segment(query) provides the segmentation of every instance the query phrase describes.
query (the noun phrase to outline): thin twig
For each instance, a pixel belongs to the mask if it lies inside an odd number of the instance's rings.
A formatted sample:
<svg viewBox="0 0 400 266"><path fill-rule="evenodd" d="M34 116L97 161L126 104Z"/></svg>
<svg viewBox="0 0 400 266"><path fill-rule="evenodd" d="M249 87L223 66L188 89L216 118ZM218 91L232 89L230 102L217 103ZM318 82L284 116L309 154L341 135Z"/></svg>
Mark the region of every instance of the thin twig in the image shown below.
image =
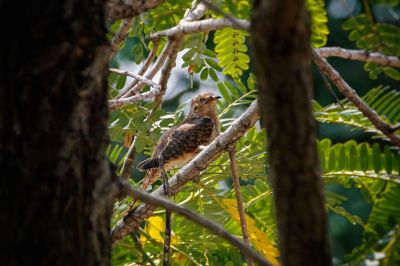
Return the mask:
<svg viewBox="0 0 400 266"><path fill-rule="evenodd" d="M120 43L124 40L129 30L132 20L132 18L127 18L122 21L120 26L114 37L111 42L111 44L109 56L109 60L111 60L114 56L118 50L119 48Z"/></svg>
<svg viewBox="0 0 400 266"><path fill-rule="evenodd" d="M137 74L137 75L142 76L145 74L152 62L153 61L158 49L159 45L159 41L153 41L153 46L145 62L141 67ZM139 80L135 79L134 80L130 85L120 91L118 95L114 98L117 99L121 98L125 93L126 93L139 83ZM151 76L150 79L152 78Z"/></svg>
<svg viewBox="0 0 400 266"><path fill-rule="evenodd" d="M400 147L400 137L394 133L394 128L381 119L381 117L362 100L357 94L346 82L334 68L321 56L317 52L313 50L312 53L312 59L323 73L325 75L334 83L340 92L362 112L375 127L379 130L395 145Z"/></svg>
<svg viewBox="0 0 400 266"><path fill-rule="evenodd" d="M165 230L164 234L163 253L163 266L168 266L170 265L171 251L170 242L171 244L171 226L172 222L171 215L171 211L167 209L166 208L165 217ZM164 167L164 160L162 154L160 154L159 158L158 158L160 171L161 173L163 184L163 189L165 197L169 198L170 192L168 178L167 174Z"/></svg>
<svg viewBox="0 0 400 266"><path fill-rule="evenodd" d="M235 144L232 144L228 149L232 174L232 176L235 192L237 202L237 206L239 214L243 238L244 243L250 247L249 240L249 236L248 232L247 227L246 217L243 204L243 200L241 195L240 184L237 168L236 155L236 149ZM253 265L253 261L248 256L247 261L247 265L252 266Z"/></svg>
<svg viewBox="0 0 400 266"><path fill-rule="evenodd" d="M335 99L336 103L337 102L343 109L344 107L340 100L335 93L329 81L325 75L325 74L320 71L320 74L322 78L326 88L327 88L330 93Z"/></svg>
<svg viewBox="0 0 400 266"><path fill-rule="evenodd" d="M158 88L154 88L156 89L152 89L149 91L141 94L137 94L135 95L130 97L113 100L109 100L109 108L112 110L123 105L136 102L142 100L153 98L157 96L160 92L160 89Z"/></svg>
<svg viewBox="0 0 400 266"><path fill-rule="evenodd" d="M134 135L134 138L132 142L124 159L124 160L121 171L121 178L125 180L128 180L130 177L131 168L132 168L135 158L136 153L135 152L135 148L137 141L137 139Z"/></svg>
<svg viewBox="0 0 400 266"><path fill-rule="evenodd" d="M165 62L165 61L171 52L172 44L171 42L167 41L161 53L157 59L153 66L150 70L145 76L145 78L150 79L154 78L157 72L161 69ZM137 93L147 84L140 82L137 84L128 91L123 95L119 98L123 98L128 97Z"/></svg>
<svg viewBox="0 0 400 266"><path fill-rule="evenodd" d="M196 178L212 162L231 144L235 142L243 136L247 130L254 126L259 117L257 110L257 104L255 100L250 106L240 117L236 119L226 131L221 134L209 145L202 150L198 155L182 168L170 179L169 183L171 196L177 194L186 183ZM143 221L153 213L155 207L147 204L140 204L126 215L125 217L118 222L112 231L112 241L114 244L126 236ZM164 193L163 189L160 187L151 194L157 197L162 197Z"/></svg>
<svg viewBox="0 0 400 266"><path fill-rule="evenodd" d="M160 84L158 84L147 78L128 71L123 71L118 69L112 68L110 68L109 71L115 73L122 75L128 76L136 79L148 85L156 88L160 88L161 87Z"/></svg>
<svg viewBox="0 0 400 266"><path fill-rule="evenodd" d="M204 20L191 22L183 22L176 26L150 35L149 40L157 40L165 36L167 37L172 36L178 34L185 34L185 35L194 33L205 32L221 29L229 27L239 29L244 29L248 30L250 26L250 22L246 20L237 19L235 24L230 20L226 18L217 19L212 18Z"/></svg>
<svg viewBox="0 0 400 266"><path fill-rule="evenodd" d="M163 101L163 97L167 90L167 84L171 74L172 69L176 66L176 59L181 47L183 40L184 35L181 33L176 33L176 34L169 36L168 40L171 44L172 47L169 55L162 70L161 76L159 82L161 86L161 90L159 94L155 97L155 105L150 114L150 118L154 113L155 111L161 108ZM205 5L201 3L197 3L197 1L193 1L193 8L187 12L178 25L182 23L190 22L198 19L203 16L207 9Z"/></svg>
<svg viewBox="0 0 400 266"><path fill-rule="evenodd" d="M255 261L260 265L271 266L272 264L268 261L261 255L253 250L249 246L239 239L232 235L227 231L220 225L196 213L174 203L173 203L166 199L161 197L157 197L151 194L132 188L129 184L121 181L118 185L118 189L119 193L133 196L134 197L153 206L160 206L172 212L174 212L185 217L189 219L195 223L207 229L211 232L221 237L226 240L230 243L235 246L247 256Z"/></svg>
<svg viewBox="0 0 400 266"><path fill-rule="evenodd" d="M171 42L173 43L172 46L171 52L168 57L162 70L161 75L159 82L160 86L160 93L156 96L155 101L155 105L150 115L150 118L154 112L155 111L161 108L163 100L163 96L166 92L167 88L167 84L171 74L172 69L176 66L176 61L177 55L180 50L181 45L183 41L183 36L180 35L175 37L170 37L172 38Z"/></svg>
<svg viewBox="0 0 400 266"><path fill-rule="evenodd" d="M368 52L364 50L356 50L346 49L338 47L326 47L314 49L316 53L323 57L338 57L346 59L366 62L370 62L386 66L390 66L400 68L400 57L396 56L388 56L384 54L376 52Z"/></svg>

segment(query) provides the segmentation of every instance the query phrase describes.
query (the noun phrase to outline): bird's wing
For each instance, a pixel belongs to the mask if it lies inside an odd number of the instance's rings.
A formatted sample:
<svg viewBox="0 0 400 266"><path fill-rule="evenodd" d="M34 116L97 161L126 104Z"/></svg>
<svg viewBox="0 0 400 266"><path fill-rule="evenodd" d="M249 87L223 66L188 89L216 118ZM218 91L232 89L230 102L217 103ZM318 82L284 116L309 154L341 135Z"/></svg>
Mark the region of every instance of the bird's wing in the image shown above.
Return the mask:
<svg viewBox="0 0 400 266"><path fill-rule="evenodd" d="M164 163L180 158L186 154L190 153L197 152L200 145L204 145L209 143L213 128L213 123L211 118L207 117L194 117L186 119L179 125L170 129L164 133L158 142L151 158L145 160L138 164L137 168L142 171L159 167L158 155L163 154Z"/></svg>
<svg viewBox="0 0 400 266"><path fill-rule="evenodd" d="M167 143L166 144L162 151L162 155L165 163L171 160L177 159L186 154L189 153L197 152L200 145L205 145L209 143L213 128L213 122L211 118L207 117L194 117L186 120L180 125L170 132Z"/></svg>

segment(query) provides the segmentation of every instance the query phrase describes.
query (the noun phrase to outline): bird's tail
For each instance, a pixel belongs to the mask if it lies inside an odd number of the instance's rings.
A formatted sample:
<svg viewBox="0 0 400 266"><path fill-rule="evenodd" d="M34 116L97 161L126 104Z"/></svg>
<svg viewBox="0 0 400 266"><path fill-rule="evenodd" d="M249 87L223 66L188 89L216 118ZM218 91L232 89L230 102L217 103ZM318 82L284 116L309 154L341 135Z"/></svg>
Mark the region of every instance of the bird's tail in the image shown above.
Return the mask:
<svg viewBox="0 0 400 266"><path fill-rule="evenodd" d="M159 166L159 162L158 157L154 157L145 160L141 162L137 165L137 169L141 171L145 171L154 168L158 168Z"/></svg>

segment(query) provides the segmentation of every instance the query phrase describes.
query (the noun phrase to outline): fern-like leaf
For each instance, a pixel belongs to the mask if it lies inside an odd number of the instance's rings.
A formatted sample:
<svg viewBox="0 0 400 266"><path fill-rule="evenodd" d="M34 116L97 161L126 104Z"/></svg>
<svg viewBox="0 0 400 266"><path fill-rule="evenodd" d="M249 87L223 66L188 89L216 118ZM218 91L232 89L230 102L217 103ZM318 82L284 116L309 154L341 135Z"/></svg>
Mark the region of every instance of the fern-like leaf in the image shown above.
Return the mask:
<svg viewBox="0 0 400 266"><path fill-rule="evenodd" d="M349 38L351 41L355 41L358 48L368 51L380 52L389 55L400 56L400 46L398 45L400 42L400 27L391 24L381 23L375 23L369 18L367 14L361 14L348 20L343 24L343 28L350 31ZM397 69L372 63L365 63L364 69L369 72L370 79L377 79L379 74L383 73L387 76L395 80L400 80L400 73Z"/></svg>
<svg viewBox="0 0 400 266"><path fill-rule="evenodd" d="M312 46L316 48L324 46L326 44L328 35L329 35L329 30L327 24L328 21L327 12L324 7L324 0L307 0L306 2L308 11L309 10L311 18L312 30L311 42Z"/></svg>
<svg viewBox="0 0 400 266"><path fill-rule="evenodd" d="M319 122L340 124L363 130L367 132L371 132L382 138L386 138L380 131L376 129L368 119L351 103L347 100L343 100L340 104L336 102L325 107L320 106L318 103L314 102L314 116ZM365 95L362 98L366 103L378 113L384 121L393 124L400 122L400 92L395 90L391 90L387 87L380 86L371 90Z"/></svg>
<svg viewBox="0 0 400 266"><path fill-rule="evenodd" d="M223 73L232 76L233 78L237 78L241 76L243 72L249 68L250 57L246 53L248 49L245 40L248 35L245 31L229 28L224 29L216 31L214 38L214 41L216 45L215 50L216 51L219 65L223 68Z"/></svg>

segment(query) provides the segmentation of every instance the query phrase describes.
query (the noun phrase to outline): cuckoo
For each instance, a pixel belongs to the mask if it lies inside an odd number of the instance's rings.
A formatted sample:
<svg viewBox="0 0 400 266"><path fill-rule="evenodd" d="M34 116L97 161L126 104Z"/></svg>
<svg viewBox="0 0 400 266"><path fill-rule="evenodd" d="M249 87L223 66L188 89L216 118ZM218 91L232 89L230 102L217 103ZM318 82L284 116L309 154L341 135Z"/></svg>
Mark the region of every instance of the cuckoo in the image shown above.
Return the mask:
<svg viewBox="0 0 400 266"><path fill-rule="evenodd" d="M208 92L200 94L192 99L189 113L181 123L171 128L164 133L158 141L151 157L138 164L137 168L142 171L147 171L140 188L141 190L145 190L161 176L161 172L159 166L159 158L162 156L165 171L167 171L175 167L182 167L198 154L202 148L212 142L219 133L220 124L216 110L216 102L220 97Z"/></svg>

